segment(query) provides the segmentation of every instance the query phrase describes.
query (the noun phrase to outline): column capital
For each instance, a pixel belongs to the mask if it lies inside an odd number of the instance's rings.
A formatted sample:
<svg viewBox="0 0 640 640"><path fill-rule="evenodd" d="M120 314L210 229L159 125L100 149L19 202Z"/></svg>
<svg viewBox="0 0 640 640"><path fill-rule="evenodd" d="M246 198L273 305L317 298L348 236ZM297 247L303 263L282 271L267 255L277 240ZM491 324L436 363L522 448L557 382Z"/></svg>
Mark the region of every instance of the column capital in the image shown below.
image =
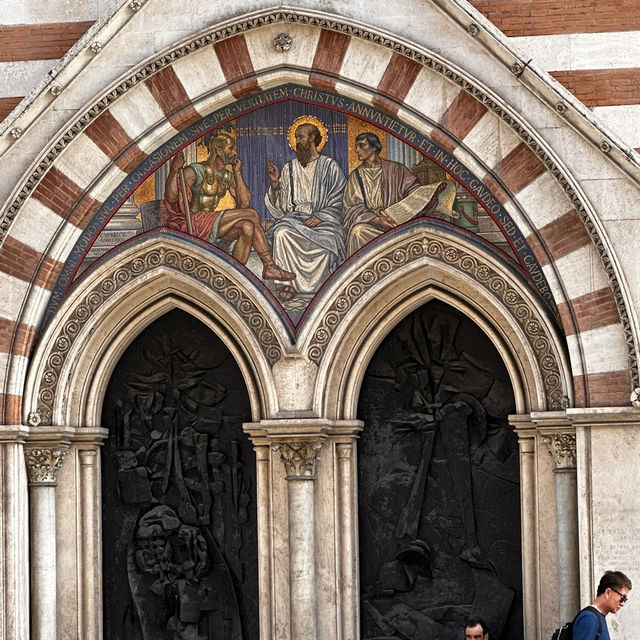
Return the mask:
<svg viewBox="0 0 640 640"><path fill-rule="evenodd" d="M65 443L60 443L56 446L38 445L25 445L24 449L25 461L30 485L55 485L57 481L57 472L61 467L68 452L69 446Z"/></svg>
<svg viewBox="0 0 640 640"><path fill-rule="evenodd" d="M554 433L552 434L546 434L541 436L541 440L547 447L551 456L553 457L556 471L576 468L576 438L574 434L568 433Z"/></svg>
<svg viewBox="0 0 640 640"><path fill-rule="evenodd" d="M274 451L279 451L283 462L288 479L315 479L315 468L318 451L322 448L322 440L302 440L304 441L284 442L275 442L271 443L270 448Z"/></svg>

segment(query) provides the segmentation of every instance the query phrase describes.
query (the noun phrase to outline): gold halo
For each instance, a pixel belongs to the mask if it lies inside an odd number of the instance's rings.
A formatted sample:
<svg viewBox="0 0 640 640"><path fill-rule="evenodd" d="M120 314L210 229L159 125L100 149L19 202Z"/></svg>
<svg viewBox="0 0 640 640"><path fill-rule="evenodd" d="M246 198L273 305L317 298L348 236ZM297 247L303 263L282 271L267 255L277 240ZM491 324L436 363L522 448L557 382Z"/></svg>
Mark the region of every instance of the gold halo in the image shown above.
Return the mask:
<svg viewBox="0 0 640 640"><path fill-rule="evenodd" d="M328 133L327 128L322 121L315 117L306 115L308 116L301 116L294 121L289 128L288 133L288 141L289 145L294 152L296 149L295 132L298 127L303 124L312 124L316 126L320 132L322 137L322 141L318 146L316 151L320 152L326 144L328 137Z"/></svg>

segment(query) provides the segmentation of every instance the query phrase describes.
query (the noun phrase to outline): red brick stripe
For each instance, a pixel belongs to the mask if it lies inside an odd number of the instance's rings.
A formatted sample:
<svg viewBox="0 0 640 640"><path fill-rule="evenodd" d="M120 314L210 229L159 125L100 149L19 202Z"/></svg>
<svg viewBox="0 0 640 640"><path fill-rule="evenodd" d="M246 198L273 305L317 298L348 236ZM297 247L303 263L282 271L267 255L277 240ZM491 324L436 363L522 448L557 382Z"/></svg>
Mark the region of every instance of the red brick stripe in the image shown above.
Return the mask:
<svg viewBox="0 0 640 640"><path fill-rule="evenodd" d="M310 75L310 84L315 87L328 90L335 90L336 84L336 79L339 74L350 40L350 36L338 32L322 29L320 35L316 49L312 66L312 71Z"/></svg>
<svg viewBox="0 0 640 640"><path fill-rule="evenodd" d="M625 406L630 404L631 383L628 371L624 370L623 371L589 374L586 379L587 385L589 406L596 407L619 406Z"/></svg>
<svg viewBox="0 0 640 640"><path fill-rule="evenodd" d="M181 130L201 118L192 105L191 101L178 77L172 67L167 67L153 75L145 81L148 88L171 123L177 130Z"/></svg>
<svg viewBox="0 0 640 640"><path fill-rule="evenodd" d="M68 51L87 31L94 24L93 20L84 22L68 22L43 24L11 25L0 26L0 62L58 59L65 55Z"/></svg>
<svg viewBox="0 0 640 640"><path fill-rule="evenodd" d="M0 98L0 121L1 123L22 100L22 97L8 97L4 98Z"/></svg>
<svg viewBox="0 0 640 640"><path fill-rule="evenodd" d="M378 86L378 91L384 95L380 96L375 96L372 101L375 106L394 114L398 112L398 106L392 101L402 102L413 85L422 67L419 63L395 52L388 64L386 69ZM389 96L393 100L388 100Z"/></svg>
<svg viewBox="0 0 640 640"><path fill-rule="evenodd" d="M259 91L259 86L255 73L244 35L240 35L220 41L213 46L230 89L235 98L240 98Z"/></svg>
<svg viewBox="0 0 640 640"><path fill-rule="evenodd" d="M43 178L33 192L33 196L58 215L81 228L86 221L95 213L101 204L89 196L84 196L81 188L53 166Z"/></svg>
<svg viewBox="0 0 640 640"><path fill-rule="evenodd" d="M551 262L551 259L547 250L546 245L542 244L541 239L534 233L526 237L527 243L531 249L541 267L543 267Z"/></svg>
<svg viewBox="0 0 640 640"><path fill-rule="evenodd" d="M28 356L31 352L34 342L36 334L36 328L22 324L18 325L14 322L0 317L0 352L21 356Z"/></svg>
<svg viewBox="0 0 640 640"><path fill-rule="evenodd" d="M597 291L586 294L570 301L570 307L574 315L570 315L567 303L558 304L558 309L566 336L577 333L604 327L619 323L620 319L611 288L606 287Z"/></svg>
<svg viewBox="0 0 640 640"><path fill-rule="evenodd" d="M545 171L545 167L531 150L525 143L520 143L494 168L494 172L500 177L510 191L515 194L520 191L529 184L537 177Z"/></svg>
<svg viewBox="0 0 640 640"><path fill-rule="evenodd" d="M503 205L511 199L511 195L504 188L501 182L492 175L487 175L482 179L483 184L489 189L499 202Z"/></svg>
<svg viewBox="0 0 640 640"><path fill-rule="evenodd" d="M59 271L62 265L47 257L30 247L15 239L11 236L7 236L0 250L0 271L25 281L31 281L36 273L40 268L41 263L47 274ZM42 286L48 284L50 289L53 282L45 277L39 284Z"/></svg>
<svg viewBox="0 0 640 640"><path fill-rule="evenodd" d="M3 419L3 424L20 424L22 421L22 396L18 396L9 394L0 394L0 418Z"/></svg>
<svg viewBox="0 0 640 640"><path fill-rule="evenodd" d="M635 0L572 0L570 4L562 0L470 0L471 4L483 14L507 36L527 36L563 33L585 33L640 30L640 4Z"/></svg>
<svg viewBox="0 0 640 640"><path fill-rule="evenodd" d="M486 113L487 109L481 102L465 91L461 91L448 108L443 117L443 123L445 127L449 132L460 140L464 139L466 136L482 117Z"/></svg>
<svg viewBox="0 0 640 640"><path fill-rule="evenodd" d="M610 106L633 105L640 103L640 68L630 68L626 69L604 69L592 70L558 71L551 72L551 75L555 78L584 104L589 107L596 106Z"/></svg>
<svg viewBox="0 0 640 640"><path fill-rule="evenodd" d="M115 118L109 111L105 111L83 131L109 158L115 161L118 167L127 174L146 157L143 151L135 144Z"/></svg>
<svg viewBox="0 0 640 640"><path fill-rule="evenodd" d="M82 195L82 189L67 177L55 167L52 167L43 178L33 192L33 196L61 217L66 218L70 211L72 206Z"/></svg>
<svg viewBox="0 0 640 640"><path fill-rule="evenodd" d="M554 221L546 225L539 230L542 239L554 260L556 260L580 248L590 244L590 239L583 224L574 209Z"/></svg>

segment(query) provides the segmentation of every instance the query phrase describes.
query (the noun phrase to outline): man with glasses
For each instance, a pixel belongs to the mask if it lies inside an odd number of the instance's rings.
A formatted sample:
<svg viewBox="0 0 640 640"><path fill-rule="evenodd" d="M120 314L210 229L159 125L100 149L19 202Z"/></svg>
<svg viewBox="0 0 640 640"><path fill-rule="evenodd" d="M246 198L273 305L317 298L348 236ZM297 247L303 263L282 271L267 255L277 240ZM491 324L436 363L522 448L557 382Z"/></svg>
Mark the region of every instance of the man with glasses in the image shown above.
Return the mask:
<svg viewBox="0 0 640 640"><path fill-rule="evenodd" d="M630 579L620 571L607 571L601 578L597 591L596 597L591 606L582 610L575 619L573 623L573 640L610 640L605 617L610 613L617 613L628 599L628 594L632 587Z"/></svg>

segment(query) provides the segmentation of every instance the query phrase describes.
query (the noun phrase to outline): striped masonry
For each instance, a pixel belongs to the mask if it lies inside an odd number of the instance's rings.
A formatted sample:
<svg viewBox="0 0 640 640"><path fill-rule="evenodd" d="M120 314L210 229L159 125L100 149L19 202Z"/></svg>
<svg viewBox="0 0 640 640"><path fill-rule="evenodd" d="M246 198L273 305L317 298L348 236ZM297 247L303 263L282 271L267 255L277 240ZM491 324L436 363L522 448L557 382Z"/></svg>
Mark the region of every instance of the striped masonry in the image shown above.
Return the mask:
<svg viewBox="0 0 640 640"><path fill-rule="evenodd" d="M613 69L576 70L566 71L552 71L551 75L580 100L584 104L589 107L640 105L640 66L635 68Z"/></svg>
<svg viewBox="0 0 640 640"><path fill-rule="evenodd" d="M572 0L568 2L561 0L470 0L471 4L486 17L507 36L540 35L559 33L582 33L627 31L640 29L640 4L635 0Z"/></svg>
<svg viewBox="0 0 640 640"><path fill-rule="evenodd" d="M152 75L144 82L172 125L176 130L181 130L192 124L201 118L200 114L194 108L186 92L174 70L169 66Z"/></svg>
<svg viewBox="0 0 640 640"><path fill-rule="evenodd" d="M238 99L259 91L259 86L244 36L242 34L221 41L214 44L214 49L232 94Z"/></svg>
<svg viewBox="0 0 640 640"><path fill-rule="evenodd" d="M35 189L33 196L57 214L82 228L100 204L94 198L83 196L83 190L62 172L53 166ZM533 183L546 169L525 143L520 143L497 159L492 174L484 176L484 182L505 203ZM619 323L617 312L608 291L600 288L569 300L561 311L566 333L574 335ZM166 67L146 80L145 85L167 118L176 129L181 129L200 118L178 77L172 67ZM573 253L590 242L577 216L570 211L540 230L540 245L534 249L550 263ZM122 122L112 114L103 114L86 131L87 136L125 172L143 152L135 147ZM409 94L422 70L417 63L398 54L384 60L385 69L378 84L379 95L373 100L376 106L392 111ZM219 43L214 48L227 81L236 97L255 90L258 84L244 37L236 36ZM354 44L344 34L323 30L317 42L313 65L309 72L316 86L332 87L333 78L337 77L347 49ZM609 371L601 373L596 370L576 378L576 396L583 381L586 388L582 394L594 406L606 404L627 404L629 383L627 371ZM456 144L467 136L488 111L464 91L451 96L444 114L442 135ZM36 255L30 255L25 268L18 276L34 280ZM52 281L49 277L37 278L41 286L51 286ZM0 264L8 265L11 257L0 252ZM51 274L55 273L55 263L47 263ZM14 243L9 249L15 251L23 249ZM622 388L627 396L621 400ZM535 223L535 214L529 215Z"/></svg>
<svg viewBox="0 0 640 640"><path fill-rule="evenodd" d="M323 89L333 91L336 87L336 79L339 75L342 64L351 40L348 35L332 31L322 28L316 48L311 73L309 79L311 85Z"/></svg>
<svg viewBox="0 0 640 640"><path fill-rule="evenodd" d="M106 111L97 118L83 131L110 159L114 161L121 170L129 174L139 163L143 161L146 155L132 140L121 125L110 112Z"/></svg>
<svg viewBox="0 0 640 640"><path fill-rule="evenodd" d="M417 78L422 67L419 63L395 52L388 63L385 71L378 85L378 92L383 95L376 95L373 100L373 105L383 110L385 110L395 115L398 111L398 105L395 101L402 103Z"/></svg>
<svg viewBox="0 0 640 640"><path fill-rule="evenodd" d="M39 60L53 60L61 58L87 31L94 24L93 20L86 22L61 22L45 24L10 25L0 26L0 62Z"/></svg>

